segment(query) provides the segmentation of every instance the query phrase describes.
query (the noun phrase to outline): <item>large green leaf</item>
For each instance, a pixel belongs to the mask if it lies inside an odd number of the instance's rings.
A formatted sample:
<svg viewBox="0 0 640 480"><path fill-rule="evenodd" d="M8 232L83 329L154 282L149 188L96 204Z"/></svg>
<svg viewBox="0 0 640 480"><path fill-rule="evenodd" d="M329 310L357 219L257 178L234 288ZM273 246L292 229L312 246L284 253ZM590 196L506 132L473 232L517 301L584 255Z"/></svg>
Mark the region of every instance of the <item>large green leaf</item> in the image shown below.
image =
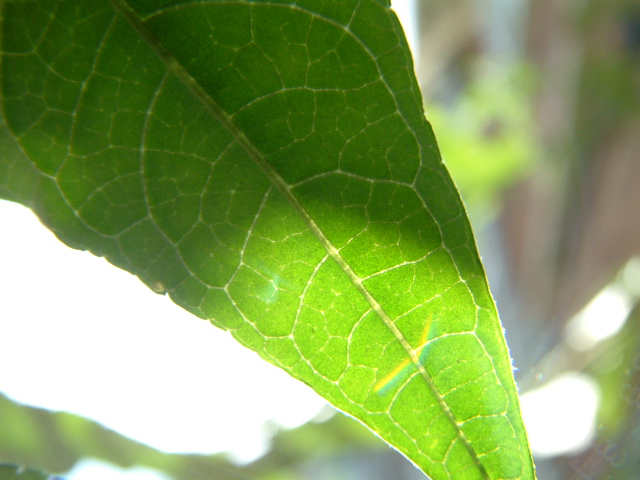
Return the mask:
<svg viewBox="0 0 640 480"><path fill-rule="evenodd" d="M40 0L3 3L2 90L5 121L17 142L6 147L0 163L0 193L31 206L66 244L91 251L136 274L156 292L168 292L175 303L231 332L236 339L311 386L340 409L366 424L435 479L535 478L506 346L462 203L440 158L432 132L424 117L408 49L400 25L384 0L216 1L162 0Z"/></svg>

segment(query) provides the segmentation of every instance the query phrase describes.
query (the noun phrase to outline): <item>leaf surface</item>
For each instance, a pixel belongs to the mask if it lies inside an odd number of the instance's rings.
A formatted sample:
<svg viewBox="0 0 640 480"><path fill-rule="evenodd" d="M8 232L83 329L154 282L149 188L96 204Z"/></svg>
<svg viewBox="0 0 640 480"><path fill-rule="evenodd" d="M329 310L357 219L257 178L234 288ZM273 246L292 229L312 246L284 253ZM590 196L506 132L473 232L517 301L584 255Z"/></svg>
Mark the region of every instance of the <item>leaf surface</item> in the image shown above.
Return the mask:
<svg viewBox="0 0 640 480"><path fill-rule="evenodd" d="M31 206L65 243L94 253L135 274L159 294L167 292L176 303L232 333L236 339L316 390L338 408L360 420L405 455L433 479L532 479L534 474L504 338L462 203L440 158L433 133L425 118L407 44L397 19L385 1L299 1L81 0L70 1L41 0L3 3L2 96L5 119L15 141L0 158L0 193Z"/></svg>

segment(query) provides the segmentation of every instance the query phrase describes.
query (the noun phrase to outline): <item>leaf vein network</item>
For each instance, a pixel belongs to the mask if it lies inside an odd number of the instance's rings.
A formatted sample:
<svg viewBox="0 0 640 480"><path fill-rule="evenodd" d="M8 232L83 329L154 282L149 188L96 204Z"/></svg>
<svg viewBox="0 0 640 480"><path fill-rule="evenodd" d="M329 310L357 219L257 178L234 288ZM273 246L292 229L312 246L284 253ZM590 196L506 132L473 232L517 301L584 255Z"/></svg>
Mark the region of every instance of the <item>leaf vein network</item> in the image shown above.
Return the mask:
<svg viewBox="0 0 640 480"><path fill-rule="evenodd" d="M144 25L144 21L172 8L183 8L215 3L209 2L185 3L169 7L142 18L123 0L111 0L118 10L136 26L169 67L193 92L210 110L237 140L278 190L282 193L326 250L328 254L338 265L380 318L391 331L406 353L435 397L441 409L457 432L456 441L461 441L481 472L486 473L473 448L444 399L439 392L418 356L400 330L384 309L364 285L362 280L345 260L320 228L307 212L294 193L291 186L274 170L261 153L235 124L232 117L224 111L207 92ZM302 7L291 5L272 5L272 6L300 11L321 19L343 30L351 36L371 58L387 90L393 99L397 111L402 117L407 128L411 133L419 149L419 157L423 158L422 146L418 139L417 134L404 117L395 93L388 83L376 57L366 44L346 26ZM416 186L414 181L414 190L418 195L424 209L434 218ZM463 281L459 269L456 264L459 278ZM257 4L254 0L244 3ZM416 180L420 170L421 165L416 173ZM237 305L233 302L236 309L240 310ZM225 2L214 2L218 5ZM436 224L441 232L441 226ZM243 318L247 318L239 311Z"/></svg>

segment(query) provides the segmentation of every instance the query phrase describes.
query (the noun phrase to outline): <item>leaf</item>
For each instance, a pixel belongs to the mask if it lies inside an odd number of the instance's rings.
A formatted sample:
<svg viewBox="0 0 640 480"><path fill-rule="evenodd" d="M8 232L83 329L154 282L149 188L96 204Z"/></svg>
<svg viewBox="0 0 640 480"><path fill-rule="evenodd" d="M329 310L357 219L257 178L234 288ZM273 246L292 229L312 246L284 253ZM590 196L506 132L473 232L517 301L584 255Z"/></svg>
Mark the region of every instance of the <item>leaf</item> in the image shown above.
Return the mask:
<svg viewBox="0 0 640 480"><path fill-rule="evenodd" d="M319 452L323 458L341 456L345 448L357 446L360 454L364 451L368 457L383 456L388 460L401 461L400 457L388 450L384 450L384 444L371 436L362 427L343 416L333 416L330 420L320 423L310 422L297 428L276 433L272 439L273 445L267 454L251 464L239 466L226 459L225 454L207 455L166 453L137 442L86 418L65 412L54 412L20 404L0 394L0 459L19 465L37 465L40 470L51 472L68 472L83 459L90 458L111 464L120 468L143 467L165 473L164 477L185 480L198 480L209 479L222 480L282 478L283 472L293 467L300 470L303 465L314 464ZM2 465L0 461L0 480L4 480L2 476ZM8 468L10 474L16 468Z"/></svg>
<svg viewBox="0 0 640 480"><path fill-rule="evenodd" d="M4 155L0 164L2 194L26 203L68 245L90 251L135 274L157 292L168 293L177 304L231 332L236 339L316 390L341 410L359 419L435 479L535 478L506 345L462 203L440 158L433 133L424 116L408 48L399 24L386 1L269 1L107 0L40 1L3 3L2 97L6 122L22 151Z"/></svg>
<svg viewBox="0 0 640 480"><path fill-rule="evenodd" d="M62 480L57 477L53 477L39 471L33 469L29 469L16 465L4 463L0 463L0 480Z"/></svg>

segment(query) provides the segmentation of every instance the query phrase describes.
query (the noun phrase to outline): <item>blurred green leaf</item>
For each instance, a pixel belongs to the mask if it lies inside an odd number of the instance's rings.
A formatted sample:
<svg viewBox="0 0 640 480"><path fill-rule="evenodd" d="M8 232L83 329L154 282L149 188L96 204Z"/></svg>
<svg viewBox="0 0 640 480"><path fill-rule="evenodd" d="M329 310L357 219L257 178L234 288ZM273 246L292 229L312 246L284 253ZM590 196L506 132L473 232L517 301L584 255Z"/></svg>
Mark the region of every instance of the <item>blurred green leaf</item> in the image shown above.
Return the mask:
<svg viewBox="0 0 640 480"><path fill-rule="evenodd" d="M435 103L427 105L429 118L438 133L438 141L445 155L445 161L474 219L481 215L492 217L499 212L502 192L521 179L529 171L537 152L536 143L533 134L533 119L526 96L529 92L534 75L526 66L485 68L471 84L467 86L451 104L443 105Z"/></svg>
<svg viewBox="0 0 640 480"><path fill-rule="evenodd" d="M0 463L0 480L54 480L58 477L52 477L42 472L33 469L25 468L20 466L9 464Z"/></svg>
<svg viewBox="0 0 640 480"><path fill-rule="evenodd" d="M230 480L240 478L264 479L290 472L291 478L305 478L297 473L299 466L319 458L329 458L349 449L358 449L371 452L378 457L390 453L386 445L353 420L341 415L337 415L322 423L311 422L296 429L278 432L274 435L269 453L249 465L237 466L230 462L225 455L173 454L162 452L137 442L86 418L65 412L55 412L20 404L0 394L0 458L13 464L35 466L48 472L61 473L69 471L83 458L93 458L124 468L140 466L163 472L174 478L182 480L200 480L204 478L214 478L218 480Z"/></svg>
<svg viewBox="0 0 640 480"><path fill-rule="evenodd" d="M506 345L462 203L441 161L432 131L424 116L409 52L400 25L386 2L372 0L336 2L308 0L294 4L278 1L203 2L170 0L38 1L3 3L2 101L6 122L20 148L0 158L0 192L31 206L60 239L73 247L86 249L137 275L157 293L169 293L174 302L231 333L240 342L309 385L343 411L354 416L411 459L433 479L534 478Z"/></svg>

